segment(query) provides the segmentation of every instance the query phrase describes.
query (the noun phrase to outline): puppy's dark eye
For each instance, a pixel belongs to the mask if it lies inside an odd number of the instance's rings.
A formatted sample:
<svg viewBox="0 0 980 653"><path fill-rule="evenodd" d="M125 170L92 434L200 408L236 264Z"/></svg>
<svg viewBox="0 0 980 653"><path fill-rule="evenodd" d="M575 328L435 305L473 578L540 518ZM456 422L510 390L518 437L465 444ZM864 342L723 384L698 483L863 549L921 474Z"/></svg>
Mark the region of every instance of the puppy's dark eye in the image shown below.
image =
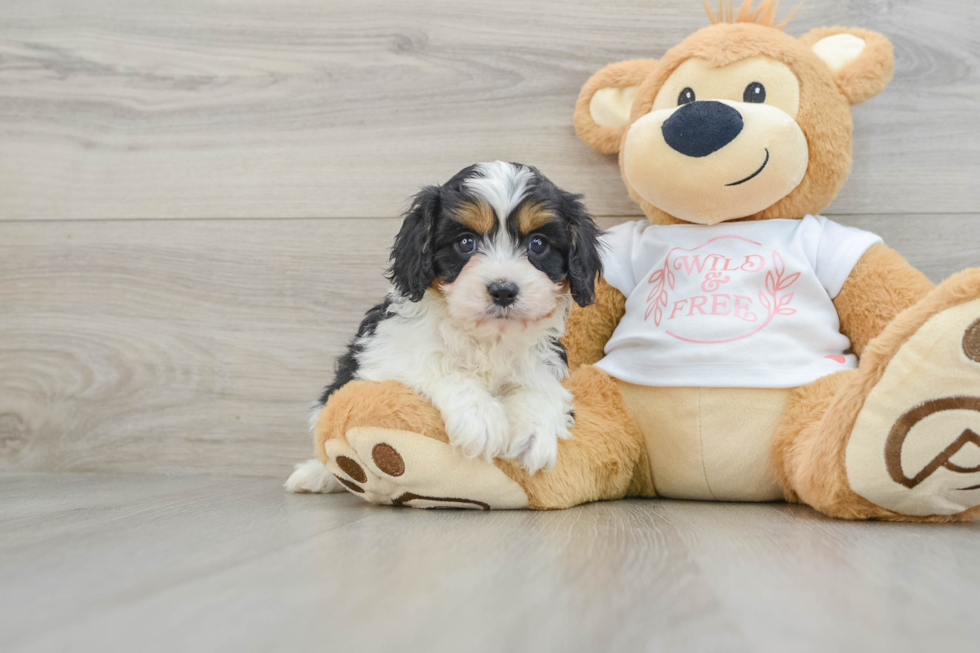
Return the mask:
<svg viewBox="0 0 980 653"><path fill-rule="evenodd" d="M462 237L457 241L456 246L459 252L465 254L473 253L476 249L476 242L475 237L468 235Z"/></svg>
<svg viewBox="0 0 980 653"><path fill-rule="evenodd" d="M548 243L541 236L535 236L530 241L528 247L529 251L533 254L538 255L542 254L548 250Z"/></svg>
<svg viewBox="0 0 980 653"><path fill-rule="evenodd" d="M764 103L766 99L766 91L764 86L758 82L753 82L748 85L744 91L743 96L743 101L749 103Z"/></svg>
<svg viewBox="0 0 980 653"><path fill-rule="evenodd" d="M683 89L679 95L678 100L678 106L679 106L694 102L696 101L695 93L693 89L689 87Z"/></svg>

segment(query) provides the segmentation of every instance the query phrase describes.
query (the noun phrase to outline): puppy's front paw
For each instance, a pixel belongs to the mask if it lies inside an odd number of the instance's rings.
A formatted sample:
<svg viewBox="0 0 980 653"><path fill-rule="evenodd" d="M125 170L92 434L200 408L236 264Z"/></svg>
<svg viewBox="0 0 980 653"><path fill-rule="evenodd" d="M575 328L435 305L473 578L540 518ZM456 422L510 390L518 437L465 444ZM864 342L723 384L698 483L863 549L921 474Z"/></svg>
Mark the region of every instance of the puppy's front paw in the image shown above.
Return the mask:
<svg viewBox="0 0 980 653"><path fill-rule="evenodd" d="M483 456L489 461L507 452L509 429L507 417L503 407L499 401L487 393L465 392L442 411L449 440L451 445L458 448L466 456L472 458Z"/></svg>
<svg viewBox="0 0 980 653"><path fill-rule="evenodd" d="M516 459L521 466L531 475L541 470L549 470L557 463L558 445L558 438L553 432L549 433L547 425L540 424L536 425L525 425L519 432L515 432L508 456Z"/></svg>
<svg viewBox="0 0 980 653"><path fill-rule="evenodd" d="M569 403L564 401L543 401L532 396L517 396L509 400L505 406L509 416L511 441L508 453L508 457L517 459L520 465L531 475L541 470L549 470L556 464L558 451L558 440L570 437L569 429L574 423Z"/></svg>
<svg viewBox="0 0 980 653"><path fill-rule="evenodd" d="M286 482L284 486L289 493L329 493L344 492L343 488L329 469L318 460L313 459L296 465L295 469Z"/></svg>

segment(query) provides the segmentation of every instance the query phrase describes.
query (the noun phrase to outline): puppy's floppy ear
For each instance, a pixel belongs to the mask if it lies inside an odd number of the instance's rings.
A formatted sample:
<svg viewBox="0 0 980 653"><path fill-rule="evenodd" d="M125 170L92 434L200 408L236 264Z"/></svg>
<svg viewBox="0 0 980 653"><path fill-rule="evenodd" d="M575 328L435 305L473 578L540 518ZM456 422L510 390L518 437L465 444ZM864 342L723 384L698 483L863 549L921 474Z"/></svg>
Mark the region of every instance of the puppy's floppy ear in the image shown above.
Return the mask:
<svg viewBox="0 0 980 653"><path fill-rule="evenodd" d="M435 279L434 260L434 233L436 220L440 209L441 194L439 186L426 186L414 197L410 208L406 214L390 255L391 265L387 276L399 292L414 302L420 301L426 290Z"/></svg>
<svg viewBox="0 0 980 653"><path fill-rule="evenodd" d="M580 91L574 115L574 123L577 135L592 148L607 154L618 152L622 136L629 124L632 103L641 84L657 65L657 60L628 60L608 65L595 73L585 84Z"/></svg>
<svg viewBox="0 0 980 653"><path fill-rule="evenodd" d="M582 196L562 191L561 212L568 221L571 229L572 243L568 257L568 275L571 295L575 302L584 307L594 303L596 278L602 274L601 245L598 239L599 231L592 217L588 214L580 200Z"/></svg>
<svg viewBox="0 0 980 653"><path fill-rule="evenodd" d="M859 28L826 27L815 29L799 38L801 42L812 50L830 69L837 87L852 105L866 101L881 92L891 80L894 72L894 56L891 44L887 38L879 33Z"/></svg>

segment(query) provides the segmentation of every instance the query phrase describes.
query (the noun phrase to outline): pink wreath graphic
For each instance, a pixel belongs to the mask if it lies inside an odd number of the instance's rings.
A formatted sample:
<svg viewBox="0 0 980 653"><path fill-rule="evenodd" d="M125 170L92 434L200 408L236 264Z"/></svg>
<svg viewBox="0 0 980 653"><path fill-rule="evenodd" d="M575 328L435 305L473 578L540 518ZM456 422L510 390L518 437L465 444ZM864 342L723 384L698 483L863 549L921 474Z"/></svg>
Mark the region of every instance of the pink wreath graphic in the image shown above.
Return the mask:
<svg viewBox="0 0 980 653"><path fill-rule="evenodd" d="M654 285L649 294L647 300L648 304L645 314L644 321L648 320L652 312L653 313L655 325L659 326L662 318L662 310L667 304L669 295L665 287L665 282L672 291L675 285L675 278L673 273L669 268L670 254L668 254L665 264L663 268L654 272L647 282Z"/></svg>
<svg viewBox="0 0 980 653"><path fill-rule="evenodd" d="M683 337L667 330L667 334L682 341L699 344L718 344L736 341L752 336L766 328L772 321L776 315L792 315L796 313L796 309L791 308L787 305L793 300L794 292L779 294L797 281L801 273L797 272L784 277L785 273L785 261L775 249L772 253L773 257L773 264L776 274L767 270L765 291L759 289L758 296L760 302L767 310L767 318L759 327L748 333L735 337L719 340L698 340Z"/></svg>

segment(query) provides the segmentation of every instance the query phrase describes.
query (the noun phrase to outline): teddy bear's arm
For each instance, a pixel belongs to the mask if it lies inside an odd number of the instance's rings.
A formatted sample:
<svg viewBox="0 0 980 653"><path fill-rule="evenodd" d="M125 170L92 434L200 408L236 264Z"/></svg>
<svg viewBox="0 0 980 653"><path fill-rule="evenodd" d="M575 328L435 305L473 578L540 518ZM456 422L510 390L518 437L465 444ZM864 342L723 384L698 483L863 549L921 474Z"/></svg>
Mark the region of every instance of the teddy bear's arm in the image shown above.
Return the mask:
<svg viewBox="0 0 980 653"><path fill-rule="evenodd" d="M626 299L622 293L610 285L602 278L596 283L596 295L594 303L586 307L574 305L566 326L566 333L562 340L568 354L569 369L574 370L581 366L594 364L604 356L604 347L624 314Z"/></svg>
<svg viewBox="0 0 980 653"><path fill-rule="evenodd" d="M839 293L833 301L840 318L841 332L849 337L854 351L859 357L868 342L882 332L895 316L924 297L935 286L923 274L907 263L903 257L891 248L879 243L868 249L854 268Z"/></svg>

